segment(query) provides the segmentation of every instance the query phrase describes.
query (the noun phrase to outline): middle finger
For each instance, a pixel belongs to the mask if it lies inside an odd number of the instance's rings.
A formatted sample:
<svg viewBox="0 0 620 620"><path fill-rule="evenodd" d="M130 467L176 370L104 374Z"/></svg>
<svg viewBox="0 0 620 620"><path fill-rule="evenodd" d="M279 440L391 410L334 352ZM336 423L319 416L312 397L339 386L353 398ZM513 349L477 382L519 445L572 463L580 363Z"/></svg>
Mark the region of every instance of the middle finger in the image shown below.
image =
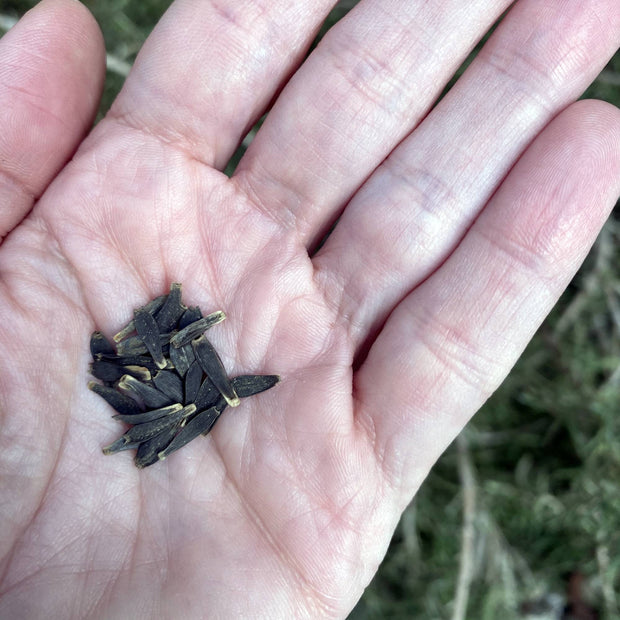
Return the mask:
<svg viewBox="0 0 620 620"><path fill-rule="evenodd" d="M373 170L424 116L449 79L478 40L509 4L510 0L477 0L465 3L460 0L437 2L390 0L363 0L348 15L332 28L288 84L237 169L234 179L261 208L296 234L309 247L320 238L352 195Z"/></svg>

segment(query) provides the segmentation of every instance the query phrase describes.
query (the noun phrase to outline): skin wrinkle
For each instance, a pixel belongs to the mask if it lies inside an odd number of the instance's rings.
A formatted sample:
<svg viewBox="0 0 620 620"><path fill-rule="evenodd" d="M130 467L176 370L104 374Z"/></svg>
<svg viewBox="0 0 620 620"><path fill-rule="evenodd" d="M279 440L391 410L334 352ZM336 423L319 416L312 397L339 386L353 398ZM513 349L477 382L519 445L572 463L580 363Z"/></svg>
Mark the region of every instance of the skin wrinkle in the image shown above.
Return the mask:
<svg viewBox="0 0 620 620"><path fill-rule="evenodd" d="M388 460L386 457L386 449L387 441L380 442L376 427L375 417L365 414L370 408L363 398L359 390L355 390L355 382L353 394L355 404L354 409L358 413L354 416L354 420L357 433L362 435L372 451L375 458L373 460L378 474L376 478L381 482L381 492L385 497L389 494L385 492L386 486L390 495L395 495L401 485L401 476L392 470L388 465Z"/></svg>
<svg viewBox="0 0 620 620"><path fill-rule="evenodd" d="M4 83L3 88L10 92L18 93L25 96L19 102L19 106L26 106L41 113L44 116L49 118L56 123L67 132L71 131L75 123L73 118L69 121L64 118L58 113L53 111L49 106L49 99L36 93L31 91L24 86L20 86L8 83Z"/></svg>
<svg viewBox="0 0 620 620"><path fill-rule="evenodd" d="M5 167L0 167L0 187L5 187L10 188L10 192L18 195L12 197L10 211L8 209L1 215L1 219L7 219L9 223L0 225L0 243L4 242L13 229L18 226L30 210L38 196L35 194L33 189L28 187L26 181L21 176L10 172ZM14 221L12 216L15 211L14 205L22 202L22 198L28 206L20 211L24 214ZM22 194L20 199L19 194Z"/></svg>
<svg viewBox="0 0 620 620"><path fill-rule="evenodd" d="M472 232L472 236L478 235L491 249L488 254L496 255L500 253L506 257L506 263L511 265L511 270L517 265L520 270L546 283L546 287L551 296L555 291L551 285L554 281L552 274L555 270L554 265L549 263L549 257L555 255L549 247L545 253L531 247L532 243L525 240L519 240L512 236L503 235L503 237L493 236L498 231L477 229ZM549 272L548 276L545 272Z"/></svg>
<svg viewBox="0 0 620 620"><path fill-rule="evenodd" d="M187 136L181 133L170 132L168 127L165 132L160 131L161 127L146 123L134 117L135 115L130 111L125 112L118 110L118 106L114 105L107 114L103 122L110 122L118 124L121 129L129 129L143 135L147 139L155 138L161 145L174 149L188 160L209 168L213 167L213 153L209 155L203 152L199 154L200 150L192 143L187 143Z"/></svg>

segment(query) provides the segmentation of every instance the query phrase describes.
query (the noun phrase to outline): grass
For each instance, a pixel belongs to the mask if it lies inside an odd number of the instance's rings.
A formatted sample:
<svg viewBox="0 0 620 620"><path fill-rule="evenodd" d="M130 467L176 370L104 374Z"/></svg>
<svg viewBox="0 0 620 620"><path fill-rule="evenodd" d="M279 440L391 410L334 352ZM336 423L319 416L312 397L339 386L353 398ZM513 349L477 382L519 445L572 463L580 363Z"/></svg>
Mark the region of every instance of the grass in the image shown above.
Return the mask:
<svg viewBox="0 0 620 620"><path fill-rule="evenodd" d="M438 462L416 498L403 515L382 566L349 619L478 619L557 618L569 592L574 599L579 576L584 580L579 594L607 620L620 617L620 420L618 405L620 382L620 224L615 213L605 227L586 262L507 379ZM84 3L93 11L103 30L109 55L107 80L100 115L108 109L142 43L170 2L155 0L89 0ZM620 104L620 57L618 53L585 95ZM3 0L3 17L16 17L36 3L24 0ZM356 3L352 0L338 4L323 32ZM242 153L243 145L233 160L232 169Z"/></svg>

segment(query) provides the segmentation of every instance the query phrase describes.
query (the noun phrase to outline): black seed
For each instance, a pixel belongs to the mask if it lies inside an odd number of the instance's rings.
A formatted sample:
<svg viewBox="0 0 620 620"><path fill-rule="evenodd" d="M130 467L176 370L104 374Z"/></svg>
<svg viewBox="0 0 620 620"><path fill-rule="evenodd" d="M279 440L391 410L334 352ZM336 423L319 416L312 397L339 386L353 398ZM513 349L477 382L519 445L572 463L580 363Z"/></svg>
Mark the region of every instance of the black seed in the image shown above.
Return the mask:
<svg viewBox="0 0 620 620"><path fill-rule="evenodd" d="M118 414L113 417L129 424L140 424L153 421L161 417L165 417L182 409L184 405L178 403L164 407L135 414Z"/></svg>
<svg viewBox="0 0 620 620"><path fill-rule="evenodd" d="M202 318L203 318L202 312L198 306L194 306L187 309L179 320L178 327L180 330L186 327L190 324Z"/></svg>
<svg viewBox="0 0 620 620"><path fill-rule="evenodd" d="M143 383L128 375L124 375L118 384L118 388L127 390L141 398L146 407L160 408L174 403L176 401L154 387Z"/></svg>
<svg viewBox="0 0 620 620"><path fill-rule="evenodd" d="M157 322L150 313L143 309L139 309L134 312L134 321L138 335L153 358L158 368L165 368L166 364L162 350L162 345L160 337L160 333Z"/></svg>
<svg viewBox="0 0 620 620"><path fill-rule="evenodd" d="M179 320L187 308L181 303L181 284L173 283L166 301L157 315L156 319L161 333L172 331L176 327Z"/></svg>
<svg viewBox="0 0 620 620"><path fill-rule="evenodd" d="M113 345L109 342L101 332L97 331L92 333L90 341L90 350L93 358L100 354L114 354L115 352Z"/></svg>
<svg viewBox="0 0 620 620"><path fill-rule="evenodd" d="M194 402L198 395L201 385L203 374L202 368L196 359L190 366L185 376L185 382L184 386L185 390L185 398L184 402L187 403Z"/></svg>
<svg viewBox="0 0 620 620"><path fill-rule="evenodd" d="M195 361L195 355L190 343L180 348L170 347L169 353L171 362L180 376L184 376L192 363Z"/></svg>
<svg viewBox="0 0 620 620"><path fill-rule="evenodd" d="M211 429L227 405L222 397L215 406L200 412L193 417L178 433L168 446L158 454L159 459L163 460L173 452L179 449L197 437L202 434L207 434Z"/></svg>
<svg viewBox="0 0 620 620"><path fill-rule="evenodd" d="M119 380L123 375L128 374L137 378L143 381L149 381L151 378L151 374L148 368L133 365L125 366L120 366L104 360L96 360L91 363L90 368L91 374L102 381L111 382Z"/></svg>
<svg viewBox="0 0 620 620"><path fill-rule="evenodd" d="M168 415L149 422L144 423L133 426L126 432L124 436L128 442L140 442L145 441L157 435L167 429L177 424L196 411L195 405L191 404L181 409Z"/></svg>
<svg viewBox="0 0 620 620"><path fill-rule="evenodd" d="M107 446L102 449L103 453L107 455L116 453L121 451L128 450L139 446L138 442L129 442L125 435L114 442L108 446Z"/></svg>
<svg viewBox="0 0 620 620"><path fill-rule="evenodd" d="M206 377L203 381L194 402L195 402L196 406L199 411L212 407L220 399L220 393L215 386L209 377Z"/></svg>
<svg viewBox="0 0 620 620"><path fill-rule="evenodd" d="M117 344L117 352L119 356L140 356L149 352L147 347L139 336L132 336ZM159 336L162 351L165 356L169 351L169 343L170 339L173 334L169 333L164 333Z"/></svg>
<svg viewBox="0 0 620 620"><path fill-rule="evenodd" d="M141 443L138 447L134 462L137 467L142 468L152 465L159 461L158 453L165 449L170 443L179 430L181 422L171 426L157 435Z"/></svg>
<svg viewBox="0 0 620 620"><path fill-rule="evenodd" d="M151 356L143 355L123 356L108 354L98 354L95 361L103 361L114 364L120 367L137 366L148 369L153 375L158 369Z"/></svg>
<svg viewBox="0 0 620 620"><path fill-rule="evenodd" d="M280 381L280 377L277 375L241 375L232 379L231 382L237 394L241 398L248 397L270 389Z"/></svg>
<svg viewBox="0 0 620 620"><path fill-rule="evenodd" d="M190 324L176 333L170 340L170 344L174 347L178 348L189 343L204 332L225 319L226 315L221 311L217 311Z"/></svg>
<svg viewBox="0 0 620 620"><path fill-rule="evenodd" d="M177 373L173 371L162 370L153 377L153 382L158 389L176 402L182 402L184 396L183 381Z"/></svg>
<svg viewBox="0 0 620 620"><path fill-rule="evenodd" d="M167 295L162 295L149 302L142 308L154 316L164 304L167 298ZM133 319L119 332L113 336L113 340L118 343L135 331L135 324Z"/></svg>
<svg viewBox="0 0 620 620"><path fill-rule="evenodd" d="M113 388L101 385L92 381L87 385L91 390L103 398L119 413L128 415L133 414L138 414L142 412L142 410L136 401L124 394L119 392Z"/></svg>
<svg viewBox="0 0 620 620"><path fill-rule="evenodd" d="M219 356L209 341L202 335L191 342L197 359L205 372L230 406L235 407L239 405L240 401L227 375L221 360Z"/></svg>

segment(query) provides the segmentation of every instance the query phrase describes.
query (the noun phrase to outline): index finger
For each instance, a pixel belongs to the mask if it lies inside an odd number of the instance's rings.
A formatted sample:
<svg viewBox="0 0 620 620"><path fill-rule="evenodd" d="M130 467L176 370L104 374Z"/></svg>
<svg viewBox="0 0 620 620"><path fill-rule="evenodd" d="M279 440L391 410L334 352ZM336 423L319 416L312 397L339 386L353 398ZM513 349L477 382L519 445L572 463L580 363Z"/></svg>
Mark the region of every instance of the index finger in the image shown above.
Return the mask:
<svg viewBox="0 0 620 620"><path fill-rule="evenodd" d="M299 63L335 1L331 0L316 0L312 2L285 0L242 2L235 0L214 0L198 2L194 0L176 0L161 20L145 43L124 87L112 108L109 118L142 132L146 132L187 152L189 156L219 168L224 167L237 145L270 102L281 83Z"/></svg>

